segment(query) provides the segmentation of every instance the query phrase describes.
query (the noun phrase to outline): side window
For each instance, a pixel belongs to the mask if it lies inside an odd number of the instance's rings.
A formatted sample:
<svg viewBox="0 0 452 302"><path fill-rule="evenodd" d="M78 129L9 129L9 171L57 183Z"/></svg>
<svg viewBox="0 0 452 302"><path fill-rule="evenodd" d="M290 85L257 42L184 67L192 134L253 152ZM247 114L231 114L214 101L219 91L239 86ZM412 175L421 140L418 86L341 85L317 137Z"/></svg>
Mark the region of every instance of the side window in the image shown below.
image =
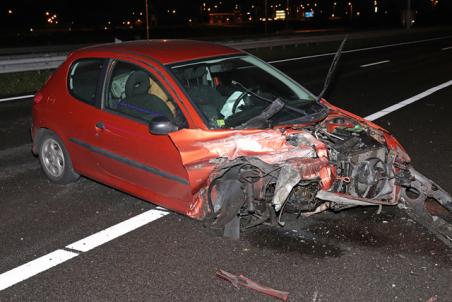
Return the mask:
<svg viewBox="0 0 452 302"><path fill-rule="evenodd" d="M148 122L152 118L158 116L164 116L180 127L187 127L186 121L182 113L176 104L158 81L146 70L138 66L128 63L120 61L115 61L113 67L105 95L105 101L104 108L115 111L128 116Z"/></svg>
<svg viewBox="0 0 452 302"><path fill-rule="evenodd" d="M69 73L68 86L69 90L73 96L82 101L90 104L94 105L96 101L96 95L101 72L106 60L103 59L84 59L75 62L71 67Z"/></svg>

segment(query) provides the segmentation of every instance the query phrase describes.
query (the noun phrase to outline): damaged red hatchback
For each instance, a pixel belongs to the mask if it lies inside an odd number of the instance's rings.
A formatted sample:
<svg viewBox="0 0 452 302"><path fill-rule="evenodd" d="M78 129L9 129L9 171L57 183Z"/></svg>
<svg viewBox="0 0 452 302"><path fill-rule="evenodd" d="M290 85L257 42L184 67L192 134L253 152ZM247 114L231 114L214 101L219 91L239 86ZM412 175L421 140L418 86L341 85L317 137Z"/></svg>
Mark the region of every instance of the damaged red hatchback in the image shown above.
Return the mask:
<svg viewBox="0 0 452 302"><path fill-rule="evenodd" d="M34 153L38 154L44 172L50 180L61 184L75 181L80 174L198 220L209 220L213 225L224 227L226 235L237 237L239 228L247 228L267 222L282 225L281 216L285 211L296 212L305 217L329 209L336 211L357 206L395 205L402 202L414 209L422 208L427 197L433 198L451 211L452 201L448 193L413 169L408 155L392 135L377 125L338 108L315 96L284 74L268 64L246 53L220 45L193 41L162 40L133 42L90 47L76 51L61 65L34 99L32 136ZM437 231L447 237L450 230L438 226Z"/></svg>

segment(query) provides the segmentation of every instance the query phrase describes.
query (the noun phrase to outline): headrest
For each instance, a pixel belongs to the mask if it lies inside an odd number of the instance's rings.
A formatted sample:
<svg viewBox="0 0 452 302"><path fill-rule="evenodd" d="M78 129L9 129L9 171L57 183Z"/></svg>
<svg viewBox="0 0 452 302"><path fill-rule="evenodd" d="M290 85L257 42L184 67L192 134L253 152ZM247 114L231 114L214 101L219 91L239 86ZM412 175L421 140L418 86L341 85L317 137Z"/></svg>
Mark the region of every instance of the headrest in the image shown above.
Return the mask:
<svg viewBox="0 0 452 302"><path fill-rule="evenodd" d="M147 94L150 87L150 83L148 75L143 71L135 71L131 73L131 74L128 78L126 83L125 90L126 97L131 97L133 96Z"/></svg>
<svg viewBox="0 0 452 302"><path fill-rule="evenodd" d="M184 79L186 80L190 80L202 78L203 76L207 71L205 66L200 66L198 67L188 68L184 70Z"/></svg>

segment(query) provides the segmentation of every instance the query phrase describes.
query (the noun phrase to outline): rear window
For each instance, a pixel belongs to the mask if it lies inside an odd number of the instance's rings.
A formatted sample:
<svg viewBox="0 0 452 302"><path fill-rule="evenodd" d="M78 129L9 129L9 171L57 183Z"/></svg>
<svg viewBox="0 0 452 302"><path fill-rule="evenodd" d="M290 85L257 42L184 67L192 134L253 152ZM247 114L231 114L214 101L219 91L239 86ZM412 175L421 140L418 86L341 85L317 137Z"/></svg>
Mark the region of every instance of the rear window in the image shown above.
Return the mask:
<svg viewBox="0 0 452 302"><path fill-rule="evenodd" d="M78 99L89 104L95 105L96 101L96 98L98 86L102 69L105 63L105 59L84 59L75 62L71 67L69 75L68 83L68 87L71 94Z"/></svg>

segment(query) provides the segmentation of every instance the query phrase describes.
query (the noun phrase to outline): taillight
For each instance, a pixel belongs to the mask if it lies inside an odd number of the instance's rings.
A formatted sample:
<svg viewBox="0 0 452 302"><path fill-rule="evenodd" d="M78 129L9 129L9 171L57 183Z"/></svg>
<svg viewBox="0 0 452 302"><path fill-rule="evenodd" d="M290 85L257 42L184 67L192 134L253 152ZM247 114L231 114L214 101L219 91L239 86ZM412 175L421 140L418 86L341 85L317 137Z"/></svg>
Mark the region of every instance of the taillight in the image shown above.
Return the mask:
<svg viewBox="0 0 452 302"><path fill-rule="evenodd" d="M42 93L38 91L35 95L33 100L34 104L39 104L43 99L43 95Z"/></svg>

